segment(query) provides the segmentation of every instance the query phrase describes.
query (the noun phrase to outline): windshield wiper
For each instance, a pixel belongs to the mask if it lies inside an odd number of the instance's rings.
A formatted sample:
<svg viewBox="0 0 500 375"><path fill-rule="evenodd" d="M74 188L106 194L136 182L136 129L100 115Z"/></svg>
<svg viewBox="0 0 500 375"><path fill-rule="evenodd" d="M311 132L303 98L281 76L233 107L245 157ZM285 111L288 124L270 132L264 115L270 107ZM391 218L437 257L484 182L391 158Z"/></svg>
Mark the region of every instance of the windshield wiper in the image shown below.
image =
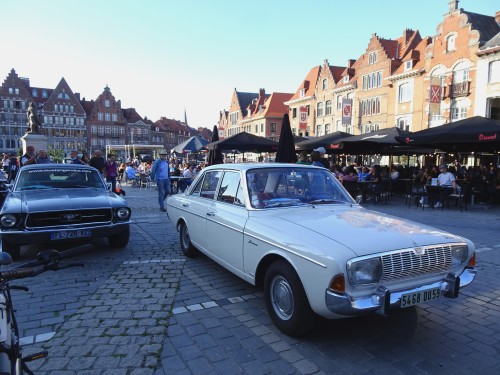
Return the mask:
<svg viewBox="0 0 500 375"><path fill-rule="evenodd" d="M311 204L321 204L338 203L347 203L346 201L335 199L316 199L318 200L313 200L308 203Z"/></svg>

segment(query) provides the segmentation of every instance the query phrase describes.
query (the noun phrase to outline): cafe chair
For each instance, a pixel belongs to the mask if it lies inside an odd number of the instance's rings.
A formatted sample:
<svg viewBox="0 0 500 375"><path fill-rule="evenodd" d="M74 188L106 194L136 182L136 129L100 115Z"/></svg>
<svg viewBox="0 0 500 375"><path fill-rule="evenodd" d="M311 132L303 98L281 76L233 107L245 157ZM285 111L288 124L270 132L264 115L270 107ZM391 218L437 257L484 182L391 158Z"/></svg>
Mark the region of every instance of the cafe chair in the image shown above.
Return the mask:
<svg viewBox="0 0 500 375"><path fill-rule="evenodd" d="M413 202L417 207L419 204L422 206L422 209L425 209L425 203L421 204L420 202L425 202L425 200L429 198L426 192L424 184L411 181L409 181L407 185L407 191L405 197L407 205L410 209Z"/></svg>
<svg viewBox="0 0 500 375"><path fill-rule="evenodd" d="M463 209L467 210L467 202L465 198L464 192L466 191L465 187L457 183L457 187L456 191L446 196L446 204L449 209L450 205L450 202L453 201L455 202L455 206L459 208L462 213Z"/></svg>

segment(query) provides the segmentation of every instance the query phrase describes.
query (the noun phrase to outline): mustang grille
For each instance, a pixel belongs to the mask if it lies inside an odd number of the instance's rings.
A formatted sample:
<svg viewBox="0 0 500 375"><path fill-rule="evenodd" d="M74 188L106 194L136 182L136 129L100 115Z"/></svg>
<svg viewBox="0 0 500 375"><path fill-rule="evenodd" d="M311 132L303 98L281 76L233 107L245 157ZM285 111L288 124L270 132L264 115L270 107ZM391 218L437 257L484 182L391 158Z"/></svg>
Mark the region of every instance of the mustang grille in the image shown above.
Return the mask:
<svg viewBox="0 0 500 375"><path fill-rule="evenodd" d="M72 225L101 223L110 222L113 218L111 209L89 209L91 210L67 211L60 211L48 212L32 213L28 215L26 222L26 228L35 228L52 227Z"/></svg>
<svg viewBox="0 0 500 375"><path fill-rule="evenodd" d="M410 278L422 275L448 271L451 267L452 259L451 253L453 246L438 246L440 247L425 248L425 253L421 255L412 250L389 254L382 256L382 263L383 271L381 280L386 281L399 279Z"/></svg>

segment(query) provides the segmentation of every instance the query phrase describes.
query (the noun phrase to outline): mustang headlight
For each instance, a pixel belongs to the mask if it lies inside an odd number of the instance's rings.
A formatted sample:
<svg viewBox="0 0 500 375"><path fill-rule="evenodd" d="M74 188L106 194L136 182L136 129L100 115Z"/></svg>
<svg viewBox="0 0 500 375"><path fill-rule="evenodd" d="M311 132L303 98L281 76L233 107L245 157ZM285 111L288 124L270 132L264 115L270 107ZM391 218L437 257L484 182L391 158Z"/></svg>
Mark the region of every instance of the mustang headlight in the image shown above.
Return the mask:
<svg viewBox="0 0 500 375"><path fill-rule="evenodd" d="M347 269L348 277L351 285L355 286L365 284L370 284L378 282L382 274L382 266L380 257L357 261L348 264Z"/></svg>
<svg viewBox="0 0 500 375"><path fill-rule="evenodd" d="M4 228L12 228L16 225L17 221L17 217L13 214L5 214L0 217L0 225Z"/></svg>
<svg viewBox="0 0 500 375"><path fill-rule="evenodd" d="M130 216L131 212L129 208L125 207L120 207L115 211L115 215L118 220L127 220Z"/></svg>
<svg viewBox="0 0 500 375"><path fill-rule="evenodd" d="M467 246L458 246L460 247L456 247L452 248L451 254L452 258L452 267L458 266L462 264L467 260L468 254L468 250Z"/></svg>

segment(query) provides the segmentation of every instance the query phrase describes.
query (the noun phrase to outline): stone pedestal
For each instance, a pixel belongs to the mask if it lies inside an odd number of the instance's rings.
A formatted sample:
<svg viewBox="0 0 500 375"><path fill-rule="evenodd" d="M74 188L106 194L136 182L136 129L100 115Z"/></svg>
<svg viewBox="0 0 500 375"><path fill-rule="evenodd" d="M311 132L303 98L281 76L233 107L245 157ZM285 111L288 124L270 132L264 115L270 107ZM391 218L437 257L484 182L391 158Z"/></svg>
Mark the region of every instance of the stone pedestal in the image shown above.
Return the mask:
<svg viewBox="0 0 500 375"><path fill-rule="evenodd" d="M48 143L48 138L44 135L40 134L26 133L25 135L20 138L22 143L23 149L23 155L24 153L25 155L27 146L33 146L36 152L41 149L48 151L47 149Z"/></svg>

